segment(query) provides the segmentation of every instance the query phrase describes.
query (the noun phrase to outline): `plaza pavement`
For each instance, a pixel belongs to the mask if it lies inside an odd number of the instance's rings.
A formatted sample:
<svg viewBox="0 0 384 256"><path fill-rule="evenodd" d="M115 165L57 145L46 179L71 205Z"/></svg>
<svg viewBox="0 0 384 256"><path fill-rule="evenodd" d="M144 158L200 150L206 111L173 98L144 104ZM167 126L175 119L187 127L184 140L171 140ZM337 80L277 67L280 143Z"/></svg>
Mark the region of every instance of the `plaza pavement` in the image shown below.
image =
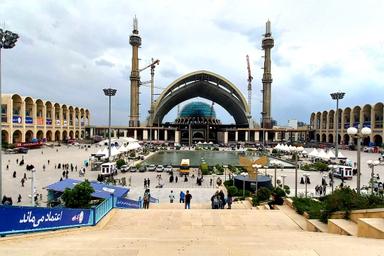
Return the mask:
<svg viewBox="0 0 384 256"><path fill-rule="evenodd" d="M30 178L26 181L24 187L21 187L21 179L26 172L28 178L32 174L25 169L27 164L33 164L36 169L35 182L38 193L43 195L43 203L46 199L47 191L43 188L50 184L59 181L62 174L63 169L55 169L54 165L60 163L71 163L78 167L78 172L73 172L69 171L69 178L84 180L85 179L96 180L98 172L91 172L88 167L84 177L79 177L79 169L84 166L84 161L89 159L90 153L96 153L99 148L94 145L86 150L82 149L77 146L64 146L52 148L48 147L41 149L30 150L27 154L2 154L3 180L3 194L12 197L14 204L17 205L17 197L20 193L23 199L19 205L30 205L30 202L31 182ZM131 184L128 198L137 199L143 195L144 190L143 181L145 177L151 179L151 195L163 202L169 202L169 191L173 190L177 200L181 189L185 192L188 188L193 196L193 202L200 203L209 201L211 196L218 188L209 186L209 180L211 176L205 176L202 186L198 186L195 179L189 178L188 182L183 182L183 179L179 179L178 183L169 183L169 175L165 173L161 173L164 185L164 188L155 188L158 182L156 176L160 173L152 172L138 173L119 173L116 178L126 177L128 181L131 176ZM361 185L367 185L370 178L371 171L367 164L367 160L374 160L378 158L379 154L361 152L361 170L362 174L361 179ZM306 172L299 170L298 182L305 172L310 174L311 184L308 184L308 191L309 195L314 194L314 190L315 186L321 184L321 174L316 172ZM277 170L277 176L286 175L285 182L291 189L291 196L294 192L294 169ZM356 151L340 150L343 154L354 162L356 161ZM380 174L381 181L383 181L384 175L384 166L376 166L374 172ZM355 189L356 186L356 176L351 180L345 183ZM304 193L305 185L298 183L298 193ZM24 166L16 165L16 158L20 161L23 156L25 161ZM274 169L266 170L268 174L273 175ZM335 178L335 186L340 185L340 180ZM14 170L17 174L16 178L11 177ZM327 193L331 192L331 187L327 186ZM6 165L9 165L9 170L6 170ZM47 167L43 172L43 165ZM51 161L48 166L48 159ZM214 176L214 180L219 176ZM263 169L260 173L264 173ZM224 176L220 177L224 180Z"/></svg>

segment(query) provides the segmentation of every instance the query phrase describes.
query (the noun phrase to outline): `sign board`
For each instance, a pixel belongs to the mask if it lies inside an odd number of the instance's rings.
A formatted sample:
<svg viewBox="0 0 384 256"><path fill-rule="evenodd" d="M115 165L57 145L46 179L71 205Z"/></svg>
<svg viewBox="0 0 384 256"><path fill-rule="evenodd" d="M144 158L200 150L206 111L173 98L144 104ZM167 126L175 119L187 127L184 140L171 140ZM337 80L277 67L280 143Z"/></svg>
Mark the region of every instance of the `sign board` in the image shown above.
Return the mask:
<svg viewBox="0 0 384 256"><path fill-rule="evenodd" d="M22 117L20 116L13 116L13 123L16 123L21 124L22 122Z"/></svg>
<svg viewBox="0 0 384 256"><path fill-rule="evenodd" d="M46 119L46 125L52 125L52 119Z"/></svg>
<svg viewBox="0 0 384 256"><path fill-rule="evenodd" d="M58 126L62 125L61 124L60 120L56 120L56 125Z"/></svg>
<svg viewBox="0 0 384 256"><path fill-rule="evenodd" d="M28 207L10 206L1 206L0 207L0 224L0 234L10 232L14 233L20 231L18 232L66 227L84 225L88 225L90 218L90 209L79 209L57 208Z"/></svg>
<svg viewBox="0 0 384 256"><path fill-rule="evenodd" d="M120 197L118 197L116 201L116 207L119 208L140 208L140 203L137 201Z"/></svg>
<svg viewBox="0 0 384 256"><path fill-rule="evenodd" d="M44 125L44 119L42 117L38 117L36 121L37 121L37 125Z"/></svg>
<svg viewBox="0 0 384 256"><path fill-rule="evenodd" d="M25 117L25 123L28 124L33 124L33 118L31 117L27 117L29 116Z"/></svg>

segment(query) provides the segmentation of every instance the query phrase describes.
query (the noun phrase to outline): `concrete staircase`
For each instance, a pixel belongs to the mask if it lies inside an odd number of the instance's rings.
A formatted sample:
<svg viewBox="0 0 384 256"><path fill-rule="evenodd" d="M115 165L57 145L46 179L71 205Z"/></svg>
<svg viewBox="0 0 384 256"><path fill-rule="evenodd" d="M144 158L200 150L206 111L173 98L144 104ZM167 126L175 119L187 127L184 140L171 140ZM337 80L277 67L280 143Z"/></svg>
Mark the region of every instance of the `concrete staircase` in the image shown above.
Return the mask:
<svg viewBox="0 0 384 256"><path fill-rule="evenodd" d="M384 244L381 240L303 231L294 220L285 213L284 209L278 210L253 210L247 209L225 210L199 209L195 208L190 210L156 208L147 210L122 210L115 209L95 227L2 238L0 242L0 255L31 255L54 255L58 256L69 255L106 255L110 256L117 255L164 255L168 256L179 255L280 255L378 255L384 251Z"/></svg>

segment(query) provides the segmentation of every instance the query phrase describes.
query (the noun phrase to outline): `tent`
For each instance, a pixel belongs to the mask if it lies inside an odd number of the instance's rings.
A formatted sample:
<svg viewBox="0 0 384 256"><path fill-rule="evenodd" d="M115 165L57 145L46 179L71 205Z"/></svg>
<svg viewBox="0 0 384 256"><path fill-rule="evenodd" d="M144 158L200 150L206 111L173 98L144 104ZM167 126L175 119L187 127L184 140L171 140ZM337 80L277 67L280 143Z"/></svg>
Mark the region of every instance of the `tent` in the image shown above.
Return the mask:
<svg viewBox="0 0 384 256"><path fill-rule="evenodd" d="M312 152L309 153L309 157L315 158L319 157L319 153L316 149L315 147Z"/></svg>
<svg viewBox="0 0 384 256"><path fill-rule="evenodd" d="M318 154L318 157L324 160L328 160L329 158L327 154L322 148Z"/></svg>
<svg viewBox="0 0 384 256"><path fill-rule="evenodd" d="M308 155L308 153L304 148L301 152L302 155Z"/></svg>
<svg viewBox="0 0 384 256"><path fill-rule="evenodd" d="M125 147L126 151L135 150L142 147L140 145L138 142L133 142L131 143L130 143Z"/></svg>
<svg viewBox="0 0 384 256"><path fill-rule="evenodd" d="M328 160L329 159L334 159L335 157L335 155L332 150L329 150L327 153Z"/></svg>
<svg viewBox="0 0 384 256"><path fill-rule="evenodd" d="M345 157L339 150L338 155L338 159L347 159L347 157Z"/></svg>

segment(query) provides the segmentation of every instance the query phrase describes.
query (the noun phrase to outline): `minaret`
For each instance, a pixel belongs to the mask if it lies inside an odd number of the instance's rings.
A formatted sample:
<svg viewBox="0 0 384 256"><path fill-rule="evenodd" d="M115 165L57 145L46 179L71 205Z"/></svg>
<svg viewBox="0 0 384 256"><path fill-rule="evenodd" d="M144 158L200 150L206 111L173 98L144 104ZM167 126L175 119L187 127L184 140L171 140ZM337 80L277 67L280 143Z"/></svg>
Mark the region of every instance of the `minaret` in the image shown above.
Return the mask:
<svg viewBox="0 0 384 256"><path fill-rule="evenodd" d="M271 105L271 85L272 81L271 68L271 49L274 45L274 40L271 34L271 24L269 19L266 24L266 32L262 41L262 47L265 53L264 54L265 59L264 60L264 71L262 80L263 86L263 97L262 120L262 125L261 123L262 128L272 128Z"/></svg>
<svg viewBox="0 0 384 256"><path fill-rule="evenodd" d="M140 82L139 66L138 49L141 44L141 38L139 35L137 17L136 19L136 15L133 20L133 29L132 34L130 37L130 43L132 46L132 57L131 74L130 78L131 82L130 107L130 111L129 126L132 127L136 127L140 126L139 115L139 80Z"/></svg>

